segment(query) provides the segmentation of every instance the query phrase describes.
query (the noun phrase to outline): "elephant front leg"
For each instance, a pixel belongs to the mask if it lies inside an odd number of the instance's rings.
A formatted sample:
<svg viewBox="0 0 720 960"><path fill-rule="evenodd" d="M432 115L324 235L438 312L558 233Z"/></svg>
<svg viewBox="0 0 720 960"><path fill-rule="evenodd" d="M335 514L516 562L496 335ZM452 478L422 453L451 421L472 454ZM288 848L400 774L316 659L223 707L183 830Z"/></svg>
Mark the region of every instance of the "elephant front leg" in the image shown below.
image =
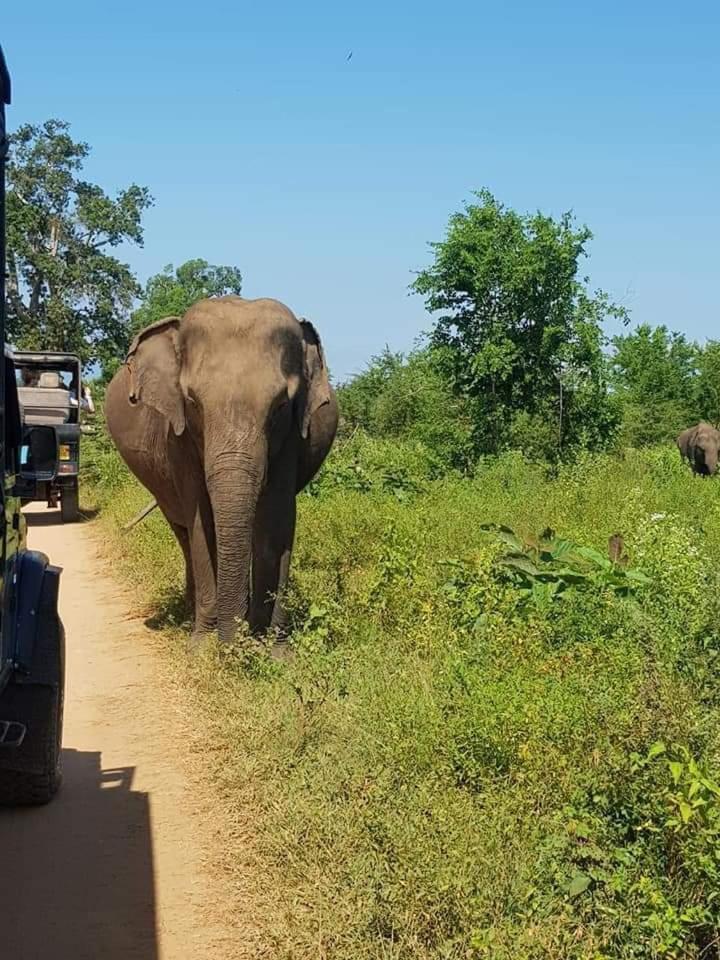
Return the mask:
<svg viewBox="0 0 720 960"><path fill-rule="evenodd" d="M185 564L185 612L188 617L194 618L195 606L195 589L189 533L186 528L170 521L171 527L181 548Z"/></svg>
<svg viewBox="0 0 720 960"><path fill-rule="evenodd" d="M191 572L194 589L195 616L194 620L193 641L196 643L203 637L217 628L217 600L215 538L211 512L208 504L204 506L199 503L193 517L189 540L190 544Z"/></svg>
<svg viewBox="0 0 720 960"><path fill-rule="evenodd" d="M288 582L295 529L296 511L294 487L294 477L285 476L281 482L270 483L259 498L255 519L253 541L252 582L252 607L251 626L254 633L264 633L271 629L283 636L287 631L287 613L282 599Z"/></svg>

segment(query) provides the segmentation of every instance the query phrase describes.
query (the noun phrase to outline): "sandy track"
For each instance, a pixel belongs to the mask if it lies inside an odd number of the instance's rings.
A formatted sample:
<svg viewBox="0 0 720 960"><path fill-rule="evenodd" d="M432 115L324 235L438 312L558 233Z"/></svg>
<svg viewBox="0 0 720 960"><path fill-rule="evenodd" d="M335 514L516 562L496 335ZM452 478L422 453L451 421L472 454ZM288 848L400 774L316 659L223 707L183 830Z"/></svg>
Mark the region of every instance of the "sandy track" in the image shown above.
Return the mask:
<svg viewBox="0 0 720 960"><path fill-rule="evenodd" d="M61 525L58 512L34 505L28 509L30 546L45 551L61 568L61 610L67 634L67 682L63 788L51 805L38 809L0 812L0 957L15 960L207 960L245 955L241 944L219 916L233 913L227 890L207 864L212 862L213 832L208 821L209 805L188 773L183 712L179 693L163 682L163 665L142 623L127 616L131 600L101 568L87 524Z"/></svg>

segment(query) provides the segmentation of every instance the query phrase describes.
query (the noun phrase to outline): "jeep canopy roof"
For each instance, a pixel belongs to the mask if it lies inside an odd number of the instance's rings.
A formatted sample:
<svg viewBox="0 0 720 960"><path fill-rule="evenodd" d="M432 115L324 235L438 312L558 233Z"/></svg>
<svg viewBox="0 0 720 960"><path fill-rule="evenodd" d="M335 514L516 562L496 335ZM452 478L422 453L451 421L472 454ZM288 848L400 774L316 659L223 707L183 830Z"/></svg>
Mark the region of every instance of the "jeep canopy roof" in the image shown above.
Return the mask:
<svg viewBox="0 0 720 960"><path fill-rule="evenodd" d="M33 364L42 365L46 365L53 368L59 366L68 367L72 367L80 365L80 359L77 355L69 353L50 351L22 351L14 350L13 355L17 363L27 365Z"/></svg>

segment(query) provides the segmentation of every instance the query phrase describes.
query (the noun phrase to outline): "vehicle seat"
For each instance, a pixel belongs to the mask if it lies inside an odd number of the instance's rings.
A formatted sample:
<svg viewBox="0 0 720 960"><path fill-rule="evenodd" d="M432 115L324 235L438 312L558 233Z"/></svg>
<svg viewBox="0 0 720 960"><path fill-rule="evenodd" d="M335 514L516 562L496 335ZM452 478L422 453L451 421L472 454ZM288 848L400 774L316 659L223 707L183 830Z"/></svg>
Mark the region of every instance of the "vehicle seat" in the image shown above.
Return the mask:
<svg viewBox="0 0 720 960"><path fill-rule="evenodd" d="M45 371L40 376L37 386L30 387L24 386L18 387L18 396L23 413L23 421L29 425L57 425L69 422L71 413L70 392L60 386L61 381L58 373L54 371Z"/></svg>

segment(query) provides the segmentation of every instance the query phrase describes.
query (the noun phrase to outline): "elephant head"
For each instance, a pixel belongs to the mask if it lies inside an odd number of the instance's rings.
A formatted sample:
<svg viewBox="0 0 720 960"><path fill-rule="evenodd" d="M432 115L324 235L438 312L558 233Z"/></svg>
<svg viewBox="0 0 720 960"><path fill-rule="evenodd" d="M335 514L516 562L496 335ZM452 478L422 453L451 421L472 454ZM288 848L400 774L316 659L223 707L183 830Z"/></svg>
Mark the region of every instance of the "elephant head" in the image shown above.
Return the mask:
<svg viewBox="0 0 720 960"><path fill-rule="evenodd" d="M718 468L720 449L720 434L711 424L701 423L697 428L692 441L696 471L701 474L713 476Z"/></svg>
<svg viewBox="0 0 720 960"><path fill-rule="evenodd" d="M331 389L320 337L310 322L298 320L289 309L273 299L251 301L229 296L199 301L181 319L169 318L145 330L128 355L130 402L141 400L164 415L176 436L188 430L199 453L214 519L217 550L217 601L218 629L221 639L231 639L239 619L248 619L253 528L256 506L271 462L287 457L288 471L293 469L299 444L307 437L313 412L330 400Z"/></svg>
<svg viewBox="0 0 720 960"><path fill-rule="evenodd" d="M702 422L684 431L677 437L677 445L682 456L687 458L696 474L710 476L716 473L720 460L720 432L709 423Z"/></svg>

